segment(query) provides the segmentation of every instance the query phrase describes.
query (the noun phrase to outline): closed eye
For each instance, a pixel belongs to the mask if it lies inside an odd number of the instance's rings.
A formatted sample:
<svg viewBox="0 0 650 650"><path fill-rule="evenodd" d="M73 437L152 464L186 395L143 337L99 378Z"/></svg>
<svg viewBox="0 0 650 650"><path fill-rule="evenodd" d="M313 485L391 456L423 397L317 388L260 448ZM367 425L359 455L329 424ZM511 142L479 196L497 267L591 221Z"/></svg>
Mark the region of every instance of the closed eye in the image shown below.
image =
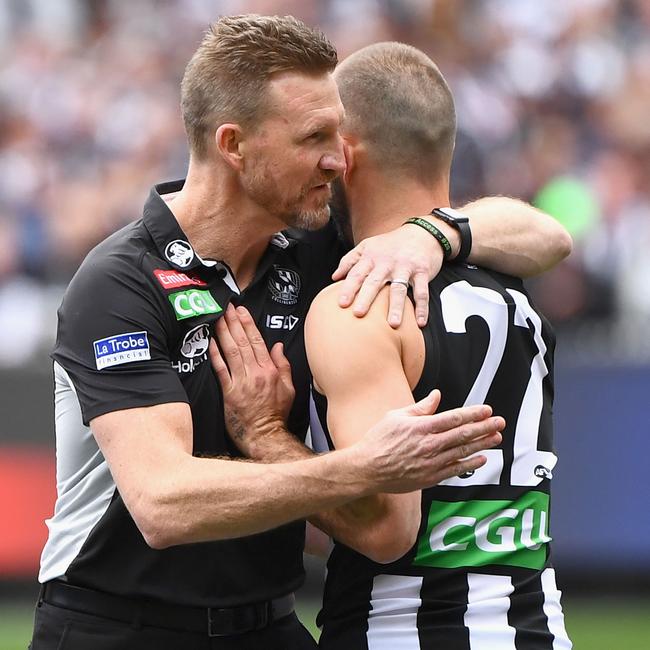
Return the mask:
<svg viewBox="0 0 650 650"><path fill-rule="evenodd" d="M325 137L325 133L322 131L317 131L308 135L305 139L305 140L310 141L317 142L321 140Z"/></svg>

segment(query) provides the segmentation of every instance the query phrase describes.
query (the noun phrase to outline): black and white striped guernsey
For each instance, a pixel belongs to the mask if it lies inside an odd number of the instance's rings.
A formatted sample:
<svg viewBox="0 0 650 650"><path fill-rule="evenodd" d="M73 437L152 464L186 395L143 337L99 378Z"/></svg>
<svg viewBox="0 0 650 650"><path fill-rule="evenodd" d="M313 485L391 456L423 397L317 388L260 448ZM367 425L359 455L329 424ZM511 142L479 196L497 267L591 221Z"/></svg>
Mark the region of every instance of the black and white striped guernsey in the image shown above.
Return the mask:
<svg viewBox="0 0 650 650"><path fill-rule="evenodd" d="M389 565L379 565L340 543L336 543L329 561L323 609L318 619L323 628L320 645L327 650L565 650L572 647L566 633L550 552L548 527L550 486L555 464L552 421L554 336L547 321L534 308L520 280L467 265L449 263L430 284L430 320L423 332L426 354L424 369L413 396L418 400L437 387L443 395L440 410L486 402L507 421L500 447L486 452L488 463L472 474L453 478L423 492L421 524L416 545L401 559ZM326 426L327 399L315 392L314 402L320 424L331 446Z"/></svg>

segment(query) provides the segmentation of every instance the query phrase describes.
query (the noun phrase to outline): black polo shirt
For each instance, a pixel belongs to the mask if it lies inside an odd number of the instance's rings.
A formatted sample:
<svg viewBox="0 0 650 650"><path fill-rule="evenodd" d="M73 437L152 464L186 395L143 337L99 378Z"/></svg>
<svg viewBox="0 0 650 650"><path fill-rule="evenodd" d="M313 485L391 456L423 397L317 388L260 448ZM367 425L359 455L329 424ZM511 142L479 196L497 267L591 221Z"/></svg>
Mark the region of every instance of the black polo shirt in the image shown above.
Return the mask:
<svg viewBox="0 0 650 650"><path fill-rule="evenodd" d="M225 430L221 392L206 354L209 337L229 302L245 305L251 312L269 347L281 340L291 365L297 395L287 423L290 430L303 440L308 426L309 372L304 349L303 324L311 300L329 280L332 271L342 252L332 224L315 233L287 231L272 238L251 284L240 293L226 264L200 260L160 195L180 190L182 181L156 186L147 200L142 218L107 238L88 255L71 282L60 307L57 339L53 355L55 366L59 496L54 517L48 521L50 535L43 554L40 579L64 578L75 584L117 594L148 597L198 606L227 606L263 600L295 590L303 580L302 551L305 526L300 522L242 539L182 545L163 550L149 548L126 509L87 424L94 418L111 411L171 402L187 402L191 407L194 431L193 451L195 455L238 455Z"/></svg>

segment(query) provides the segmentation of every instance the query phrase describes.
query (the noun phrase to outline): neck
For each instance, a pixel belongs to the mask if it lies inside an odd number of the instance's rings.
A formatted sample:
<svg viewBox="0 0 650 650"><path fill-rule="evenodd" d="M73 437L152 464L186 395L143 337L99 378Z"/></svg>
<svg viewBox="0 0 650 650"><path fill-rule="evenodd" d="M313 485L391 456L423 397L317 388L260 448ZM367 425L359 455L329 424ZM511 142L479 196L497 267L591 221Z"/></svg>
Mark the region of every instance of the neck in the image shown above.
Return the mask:
<svg viewBox="0 0 650 650"><path fill-rule="evenodd" d="M364 170L363 174L358 174L351 187L346 187L348 204L350 209L353 238L355 243L372 236L391 231L399 227L410 217L427 215L433 207L449 206L449 177L440 178L438 182L430 186L426 186L417 181L401 178L390 177L384 172Z"/></svg>
<svg viewBox="0 0 650 650"><path fill-rule="evenodd" d="M204 259L223 261L230 267L240 287L246 286L252 279L258 264L273 234L287 226L252 202L241 189L235 176L217 168L212 161L206 163L191 161L184 186L167 204L197 253Z"/></svg>

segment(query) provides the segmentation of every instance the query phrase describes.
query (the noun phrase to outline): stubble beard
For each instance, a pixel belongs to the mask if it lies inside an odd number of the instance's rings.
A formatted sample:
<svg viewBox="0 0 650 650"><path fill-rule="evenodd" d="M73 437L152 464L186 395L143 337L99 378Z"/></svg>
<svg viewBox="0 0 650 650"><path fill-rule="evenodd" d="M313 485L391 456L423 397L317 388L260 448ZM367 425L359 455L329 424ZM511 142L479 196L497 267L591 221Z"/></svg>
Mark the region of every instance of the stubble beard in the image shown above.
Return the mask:
<svg viewBox="0 0 650 650"><path fill-rule="evenodd" d="M330 216L329 197L325 200L323 205L314 209L301 208L313 186L311 185L302 189L298 196L294 200L287 201L277 189L277 184L263 171L254 170L250 175L248 179L244 179L244 189L254 201L268 212L285 223L287 227L297 228L307 230L317 230L326 224Z"/></svg>

